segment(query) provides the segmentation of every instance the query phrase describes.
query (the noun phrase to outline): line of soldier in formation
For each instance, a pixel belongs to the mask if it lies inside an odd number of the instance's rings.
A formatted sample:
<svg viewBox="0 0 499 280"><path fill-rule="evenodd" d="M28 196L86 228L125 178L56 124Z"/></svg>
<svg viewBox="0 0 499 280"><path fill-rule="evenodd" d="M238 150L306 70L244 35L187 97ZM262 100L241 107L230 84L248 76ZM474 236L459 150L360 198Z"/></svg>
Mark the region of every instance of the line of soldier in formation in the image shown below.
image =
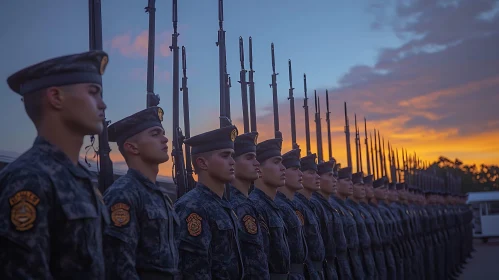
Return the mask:
<svg viewBox="0 0 499 280"><path fill-rule="evenodd" d="M193 136L184 142L192 148L193 166L199 178L196 187L173 203L164 190L155 183L160 165L169 159L166 136L162 124L164 111L158 107L151 107L108 126L109 141L116 142L129 168L128 173L117 180L103 195L92 185L90 173L77 161L84 136L100 133L104 128L102 122L106 106L102 99L101 85L108 58L105 52L93 51L52 59L23 69L8 78L9 87L23 97L26 112L35 125L38 135L31 148L0 172L0 279L310 279L453 279L472 251L471 214L463 196L455 192L453 181L433 178L432 185L389 184L385 177L373 181L372 174L353 173L350 167L340 169L334 160L317 163L315 154L301 157L299 148L282 153L282 138L257 142L257 131L239 135L236 126L229 126ZM230 201L223 196L230 191Z"/></svg>

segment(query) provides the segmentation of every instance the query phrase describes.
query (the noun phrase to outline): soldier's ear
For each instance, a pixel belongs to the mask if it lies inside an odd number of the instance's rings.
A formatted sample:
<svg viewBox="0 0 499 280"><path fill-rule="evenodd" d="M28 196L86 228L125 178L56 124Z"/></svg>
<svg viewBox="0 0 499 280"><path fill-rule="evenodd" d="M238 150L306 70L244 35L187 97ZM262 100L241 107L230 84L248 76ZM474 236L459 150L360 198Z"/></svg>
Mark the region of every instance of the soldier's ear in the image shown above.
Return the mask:
<svg viewBox="0 0 499 280"><path fill-rule="evenodd" d="M126 141L123 145L124 149L125 150L127 154L137 155L139 154L139 150L136 144L135 143Z"/></svg>
<svg viewBox="0 0 499 280"><path fill-rule="evenodd" d="M64 95L62 89L59 87L51 87L44 90L43 90L47 101L50 105L52 107L56 109L60 109L63 107Z"/></svg>
<svg viewBox="0 0 499 280"><path fill-rule="evenodd" d="M195 162L199 170L207 170L209 165L209 164L206 158L202 156L200 156L196 158Z"/></svg>

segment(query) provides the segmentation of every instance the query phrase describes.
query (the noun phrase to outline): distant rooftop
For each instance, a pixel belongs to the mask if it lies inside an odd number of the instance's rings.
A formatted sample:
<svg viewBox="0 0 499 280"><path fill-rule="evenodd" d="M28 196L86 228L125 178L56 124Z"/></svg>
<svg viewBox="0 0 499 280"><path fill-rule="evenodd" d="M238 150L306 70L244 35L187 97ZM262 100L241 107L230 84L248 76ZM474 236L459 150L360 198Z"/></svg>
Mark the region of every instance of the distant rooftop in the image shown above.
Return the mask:
<svg viewBox="0 0 499 280"><path fill-rule="evenodd" d="M5 163L7 164L12 162L21 155L21 153L9 151L0 150L0 163ZM113 163L113 171L115 175L121 176L126 174L128 170L125 164L119 164ZM83 158L80 157L80 162L91 171L98 174L97 166L97 162L90 160L87 161L92 165L89 167L85 163ZM166 176L158 175L157 180L163 183L173 183L172 177Z"/></svg>

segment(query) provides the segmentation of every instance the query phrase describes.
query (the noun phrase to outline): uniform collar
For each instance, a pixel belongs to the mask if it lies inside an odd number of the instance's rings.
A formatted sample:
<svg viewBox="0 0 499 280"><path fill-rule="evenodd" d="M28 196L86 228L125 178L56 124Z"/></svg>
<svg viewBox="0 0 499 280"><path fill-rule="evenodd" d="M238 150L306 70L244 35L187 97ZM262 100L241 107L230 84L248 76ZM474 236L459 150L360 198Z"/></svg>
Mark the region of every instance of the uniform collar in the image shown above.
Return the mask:
<svg viewBox="0 0 499 280"><path fill-rule="evenodd" d="M90 179L91 175L89 171L78 161L76 167L73 163L65 153L56 146L47 141L46 139L40 136L37 136L33 144L33 148L37 149L42 153L58 162L65 167L76 177L84 179Z"/></svg>

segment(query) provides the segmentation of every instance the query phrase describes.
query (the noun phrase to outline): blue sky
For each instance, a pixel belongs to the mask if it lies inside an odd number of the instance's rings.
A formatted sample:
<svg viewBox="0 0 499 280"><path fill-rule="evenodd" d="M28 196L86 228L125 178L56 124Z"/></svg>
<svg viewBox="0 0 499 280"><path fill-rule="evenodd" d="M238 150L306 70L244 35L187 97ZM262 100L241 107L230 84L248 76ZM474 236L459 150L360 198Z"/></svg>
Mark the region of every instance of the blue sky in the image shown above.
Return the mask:
<svg viewBox="0 0 499 280"><path fill-rule="evenodd" d="M429 26L416 25L418 13L432 17L430 8L414 5L406 8L397 1L340 1L256 0L250 1L226 0L224 8L228 67L232 80L231 97L233 120L241 117L240 103L238 38L243 35L247 59L248 37L253 36L254 66L259 120L269 114L265 109L272 103L270 42L275 43L279 96L282 106L287 106L288 83L287 60L292 58L295 95L299 99L303 94L302 74L307 73L309 94L313 94L313 89L331 89L333 102L330 108L341 116L342 100L349 101L358 113L372 114L375 124L393 120L393 116L374 114L387 105L376 91L370 90L368 95L354 96L379 85L367 72L382 73L387 63L386 58L390 51L397 52L418 38L438 31L431 20ZM0 75L5 80L11 73L31 64L56 56L88 50L88 1L39 0L12 0L3 2L0 17L1 30ZM148 15L144 11L147 0L104 0L102 4L104 49L110 54L110 62L104 77L104 97L108 107L107 118L116 121L145 107L146 99L145 73L147 60L142 32L147 31ZM192 135L218 125L218 50L216 45L218 25L217 0L180 0L179 5L179 46L186 45L190 94ZM9 90L5 81L0 86L0 110L5 117L0 118L1 150L21 152L30 146L35 135L33 126L25 114L20 97ZM160 96L167 120L171 117L172 85L171 81L172 57L166 48L171 43L171 0L157 0L156 5L156 68L155 90ZM395 85L401 86L409 79L416 80L418 76L394 77L387 75L392 84L383 84L383 92ZM416 92L410 96L400 96L405 100L453 87L447 84ZM411 116L405 124L417 121L422 117L430 122L433 118L424 112ZM486 77L475 77L476 82L495 77L498 72L490 69ZM497 26L497 14L492 11L488 25ZM492 112L487 108L483 117L485 122L493 121ZM171 135L171 121L164 122L168 135ZM438 123L434 120L428 126L439 132ZM464 4L456 8L453 14L470 7ZM419 130L425 127L418 122L410 127ZM301 102L297 100L296 110L302 115ZM396 66L409 70L414 66L405 64ZM335 125L339 129L344 125L339 117ZM445 54L447 42L443 42L443 49L436 54ZM340 139L341 131L335 131L334 135ZM465 34L458 33L457 37L468 38ZM366 105L376 103L367 111ZM446 128L455 127L455 123L450 123ZM337 146L344 147L344 139ZM477 29L490 28L478 25ZM490 10L490 4L482 10ZM391 128L387 123L386 132Z"/></svg>

